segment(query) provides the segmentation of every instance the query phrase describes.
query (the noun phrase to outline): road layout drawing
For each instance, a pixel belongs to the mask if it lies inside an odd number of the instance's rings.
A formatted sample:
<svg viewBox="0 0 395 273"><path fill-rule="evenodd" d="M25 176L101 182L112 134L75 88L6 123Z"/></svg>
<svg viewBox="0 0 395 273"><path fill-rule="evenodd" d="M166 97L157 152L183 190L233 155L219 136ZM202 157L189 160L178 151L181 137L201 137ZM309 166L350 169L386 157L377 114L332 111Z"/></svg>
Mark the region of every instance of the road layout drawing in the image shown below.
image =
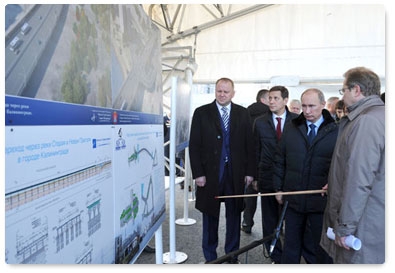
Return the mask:
<svg viewBox="0 0 395 273"><path fill-rule="evenodd" d="M163 161L160 165L158 159L164 157L163 152L163 136L162 129L163 125L158 125L144 126L135 125L131 126L116 126L115 146L114 150L116 155L113 163L118 172L114 172L114 177L117 182L115 189L115 231L116 239L115 243L116 253L116 263L126 263L130 262L140 250L140 243L146 242L153 236L149 232L152 227L164 213L165 209L165 204L164 185L163 181L164 175L164 170Z"/></svg>

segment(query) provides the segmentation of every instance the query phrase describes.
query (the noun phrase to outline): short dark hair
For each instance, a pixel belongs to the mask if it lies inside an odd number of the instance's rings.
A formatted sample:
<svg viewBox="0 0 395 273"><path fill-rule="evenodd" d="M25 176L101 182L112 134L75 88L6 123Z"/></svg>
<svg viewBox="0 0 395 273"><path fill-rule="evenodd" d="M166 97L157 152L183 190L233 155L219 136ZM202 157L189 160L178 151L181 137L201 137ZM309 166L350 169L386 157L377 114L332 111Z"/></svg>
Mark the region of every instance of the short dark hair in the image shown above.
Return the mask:
<svg viewBox="0 0 395 273"><path fill-rule="evenodd" d="M277 85L279 86L274 86L271 88L270 88L269 92L276 91L280 91L281 93L282 98L284 99L289 97L289 92L287 88L283 86Z"/></svg>
<svg viewBox="0 0 395 273"><path fill-rule="evenodd" d="M260 102L260 99L266 95L267 92L268 94L269 90L267 89L263 89L259 90L256 97L256 101L259 102Z"/></svg>
<svg viewBox="0 0 395 273"><path fill-rule="evenodd" d="M339 109L344 110L345 105L343 100L338 100L335 106L335 109Z"/></svg>

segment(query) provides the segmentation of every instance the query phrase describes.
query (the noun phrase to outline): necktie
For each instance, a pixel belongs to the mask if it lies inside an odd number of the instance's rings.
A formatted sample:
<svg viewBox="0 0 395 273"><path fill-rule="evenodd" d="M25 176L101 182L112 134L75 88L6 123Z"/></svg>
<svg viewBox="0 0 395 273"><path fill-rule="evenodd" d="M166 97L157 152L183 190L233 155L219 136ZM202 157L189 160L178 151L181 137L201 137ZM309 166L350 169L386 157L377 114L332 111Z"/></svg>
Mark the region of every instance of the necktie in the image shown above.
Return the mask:
<svg viewBox="0 0 395 273"><path fill-rule="evenodd" d="M310 127L310 131L308 135L308 140L310 144L311 144L313 140L316 135L315 128L316 126L314 124L310 124L309 127Z"/></svg>
<svg viewBox="0 0 395 273"><path fill-rule="evenodd" d="M281 137L282 132L281 129L281 117L276 117L277 121L276 131L277 139L279 140Z"/></svg>
<svg viewBox="0 0 395 273"><path fill-rule="evenodd" d="M224 125L226 131L228 130L229 118L228 110L225 106L221 109L223 112L222 117Z"/></svg>

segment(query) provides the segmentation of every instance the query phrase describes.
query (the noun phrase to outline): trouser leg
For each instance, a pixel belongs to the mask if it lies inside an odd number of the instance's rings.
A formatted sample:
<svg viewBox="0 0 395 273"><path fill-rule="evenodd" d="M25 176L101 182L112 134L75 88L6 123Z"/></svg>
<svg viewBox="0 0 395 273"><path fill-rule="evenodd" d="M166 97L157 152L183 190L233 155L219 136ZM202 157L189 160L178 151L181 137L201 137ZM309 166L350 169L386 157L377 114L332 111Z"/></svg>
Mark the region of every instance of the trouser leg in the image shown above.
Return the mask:
<svg viewBox="0 0 395 273"><path fill-rule="evenodd" d="M226 231L225 248L225 252L226 254L233 251L238 250L240 245L240 229L241 213L237 212L235 206L235 199L226 199L225 203L226 209Z"/></svg>
<svg viewBox="0 0 395 273"><path fill-rule="evenodd" d="M218 232L219 218L210 215L205 213L203 213L203 230L202 235L203 233L202 243L203 253L205 258L207 262L217 259L217 254L216 250L218 245Z"/></svg>
<svg viewBox="0 0 395 273"><path fill-rule="evenodd" d="M278 224L280 217L280 206L274 196L269 196L267 197L261 197L261 205L262 223L263 237L272 235L276 228ZM276 243L275 247L272 253L271 257L274 262L279 263L281 262L282 248L280 239L278 239ZM270 249L271 241L265 243L266 250L269 254Z"/></svg>
<svg viewBox="0 0 395 273"><path fill-rule="evenodd" d="M321 236L323 223L323 214L321 213L312 213L308 215L308 217L311 228L311 237L313 242L315 253L316 259L316 263L323 264L332 264L333 260L320 245Z"/></svg>
<svg viewBox="0 0 395 273"><path fill-rule="evenodd" d="M316 262L315 247L312 234L311 227L309 219L307 219L306 227L303 239L302 251L302 255L304 259L307 264L315 264Z"/></svg>
<svg viewBox="0 0 395 273"><path fill-rule="evenodd" d="M244 203L245 205L243 215L243 221L242 225L248 229L252 228L254 224L254 216L256 211L257 203L257 197L246 197L248 198L244 198ZM252 184L250 184L246 189L245 194L255 194L258 192L257 191L253 189Z"/></svg>
<svg viewBox="0 0 395 273"><path fill-rule="evenodd" d="M288 207L285 217L285 230L284 243L281 263L288 264L298 264L300 263L302 247L303 239L303 235L305 231L305 224L306 220L304 215L295 211L292 208Z"/></svg>

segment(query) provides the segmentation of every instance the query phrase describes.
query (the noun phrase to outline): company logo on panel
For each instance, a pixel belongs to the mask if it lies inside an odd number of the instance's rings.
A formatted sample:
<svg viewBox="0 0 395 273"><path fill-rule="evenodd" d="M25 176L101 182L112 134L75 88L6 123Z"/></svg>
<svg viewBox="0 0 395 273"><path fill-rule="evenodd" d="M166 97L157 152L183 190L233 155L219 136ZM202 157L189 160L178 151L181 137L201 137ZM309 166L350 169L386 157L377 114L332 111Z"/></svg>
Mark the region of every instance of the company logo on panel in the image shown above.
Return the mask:
<svg viewBox="0 0 395 273"><path fill-rule="evenodd" d="M126 147L125 141L122 137L122 128L120 128L118 132L118 140L117 138L116 143L115 150L119 150L127 148Z"/></svg>
<svg viewBox="0 0 395 273"><path fill-rule="evenodd" d="M112 122L113 124L117 124L118 122L118 114L115 110L112 114Z"/></svg>

